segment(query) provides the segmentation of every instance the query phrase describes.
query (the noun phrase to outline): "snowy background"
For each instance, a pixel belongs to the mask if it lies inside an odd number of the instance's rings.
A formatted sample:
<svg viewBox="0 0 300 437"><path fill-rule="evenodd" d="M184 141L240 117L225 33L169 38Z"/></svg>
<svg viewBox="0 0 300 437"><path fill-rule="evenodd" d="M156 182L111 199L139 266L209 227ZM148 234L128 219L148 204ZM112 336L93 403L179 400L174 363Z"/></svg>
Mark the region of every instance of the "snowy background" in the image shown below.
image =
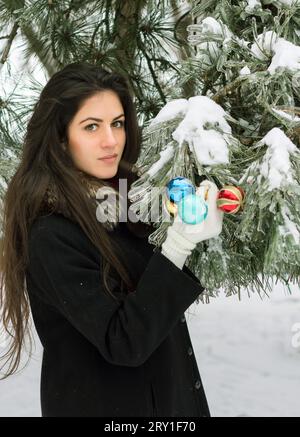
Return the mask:
<svg viewBox="0 0 300 437"><path fill-rule="evenodd" d="M186 314L193 345L212 416L234 417L239 416L300 416L300 287L293 286L290 296L280 284L275 287L270 298L260 299L258 295L251 295L250 299L245 292L240 303L235 295L229 298L221 296L207 305L192 305ZM0 417L40 416L39 391L42 347L36 337L36 349L27 368L20 373L0 382ZM42 84L46 82L44 75L37 62L32 59L24 66L18 52L23 40L17 39L12 48L10 59L10 69L6 63L2 70L2 79L0 85L1 95L7 96L17 83L24 94L26 73L30 71ZM256 0L249 0L249 7L254 7ZM299 50L294 52L298 63ZM278 50L282 47L282 40L279 41ZM11 84L10 77L15 79ZM249 74L248 70L241 74Z"/></svg>
<svg viewBox="0 0 300 437"><path fill-rule="evenodd" d="M240 303L235 295L230 298L220 297L211 304L204 306L192 306L189 311L194 313L188 315L188 322L196 356L211 410L212 415L229 417L244 416L271 416L275 417L286 416L300 416L300 405L299 401L300 385L300 300L299 287L293 287L291 296L284 291L283 286L276 285L270 298L260 299L258 295L253 295L249 298L245 293Z"/></svg>
<svg viewBox="0 0 300 437"><path fill-rule="evenodd" d="M292 294L288 294L281 285L277 285L269 298L260 299L258 295L251 295L250 299L245 292L240 302L235 295L229 298L221 296L207 305L193 304L186 313L187 321L203 384L205 388L212 416L234 417L281 416L300 416L300 298L299 287L291 286ZM36 350L27 368L19 374L0 382L0 416L23 416L40 417L39 392L41 357L41 345L36 339Z"/></svg>

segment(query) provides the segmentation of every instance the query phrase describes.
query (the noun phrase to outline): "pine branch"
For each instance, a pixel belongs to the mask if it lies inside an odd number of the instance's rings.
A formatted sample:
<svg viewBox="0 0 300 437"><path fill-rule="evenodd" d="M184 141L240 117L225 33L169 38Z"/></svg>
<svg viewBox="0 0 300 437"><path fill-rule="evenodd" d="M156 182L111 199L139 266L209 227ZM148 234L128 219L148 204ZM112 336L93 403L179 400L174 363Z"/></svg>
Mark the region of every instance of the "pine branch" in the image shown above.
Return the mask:
<svg viewBox="0 0 300 437"><path fill-rule="evenodd" d="M143 45L138 43L139 47L145 58L154 83L158 91L160 96L163 103L166 104L166 99L164 94L159 83L156 75L151 63L151 60L148 55L144 49Z"/></svg>
<svg viewBox="0 0 300 437"><path fill-rule="evenodd" d="M106 0L105 14L104 23L105 21L106 31L107 36L110 40L111 36L109 20L109 16L110 8L109 9L110 4L110 0Z"/></svg>
<svg viewBox="0 0 300 437"><path fill-rule="evenodd" d="M103 24L103 23L107 24L106 21L106 19L100 21L95 28L92 35L89 47L89 51L92 52L94 48L95 39L98 32L100 28Z"/></svg>
<svg viewBox="0 0 300 437"><path fill-rule="evenodd" d="M191 9L189 8L187 12L183 13L181 16L176 14L179 9L176 0L173 0L171 3L173 10L173 15L175 12L175 19L174 36L177 41L180 45L180 49L178 52L178 57L180 62L184 61L183 62L192 56L192 50L193 50L187 42L187 26L193 23L191 12L190 14ZM183 84L182 91L183 97L188 98L196 94L196 87L195 80L196 79L192 78Z"/></svg>
<svg viewBox="0 0 300 437"><path fill-rule="evenodd" d="M7 60L12 44L17 34L19 26L18 22L15 22L13 26L12 30L8 38L8 39L7 43L3 51L2 56L0 60L0 72L1 70L1 69Z"/></svg>
<svg viewBox="0 0 300 437"><path fill-rule="evenodd" d="M300 108L292 107L279 106L275 107L286 112L289 112L295 114L300 115Z"/></svg>
<svg viewBox="0 0 300 437"><path fill-rule="evenodd" d="M54 58L51 57L51 52L45 50L45 44L41 41L40 37L36 34L32 27L23 25L21 29L22 34L24 35L27 41L28 45L27 51L29 52L24 55L25 59L24 63L28 63L28 58L33 54L38 57L38 58L46 70L49 77L50 77L56 72L58 67L57 63Z"/></svg>
<svg viewBox="0 0 300 437"><path fill-rule="evenodd" d="M247 78L248 77L239 76L232 82L227 85L215 94L212 98L216 103L218 103L225 97L231 94L234 90L239 88L243 81L244 82Z"/></svg>

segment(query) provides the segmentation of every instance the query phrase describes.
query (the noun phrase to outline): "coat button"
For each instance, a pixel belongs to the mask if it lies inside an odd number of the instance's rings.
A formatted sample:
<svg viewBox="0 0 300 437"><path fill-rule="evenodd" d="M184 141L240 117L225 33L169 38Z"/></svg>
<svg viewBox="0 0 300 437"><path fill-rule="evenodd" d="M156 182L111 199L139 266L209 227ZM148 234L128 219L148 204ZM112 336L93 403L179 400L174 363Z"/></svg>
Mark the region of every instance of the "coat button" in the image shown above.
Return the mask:
<svg viewBox="0 0 300 437"><path fill-rule="evenodd" d="M188 354L190 357L193 353L192 347L189 347L188 350Z"/></svg>
<svg viewBox="0 0 300 437"><path fill-rule="evenodd" d="M185 323L184 322L186 321L185 316L184 314L181 318L181 322Z"/></svg>
<svg viewBox="0 0 300 437"><path fill-rule="evenodd" d="M198 390L201 386L201 383L198 379L195 384L195 388Z"/></svg>

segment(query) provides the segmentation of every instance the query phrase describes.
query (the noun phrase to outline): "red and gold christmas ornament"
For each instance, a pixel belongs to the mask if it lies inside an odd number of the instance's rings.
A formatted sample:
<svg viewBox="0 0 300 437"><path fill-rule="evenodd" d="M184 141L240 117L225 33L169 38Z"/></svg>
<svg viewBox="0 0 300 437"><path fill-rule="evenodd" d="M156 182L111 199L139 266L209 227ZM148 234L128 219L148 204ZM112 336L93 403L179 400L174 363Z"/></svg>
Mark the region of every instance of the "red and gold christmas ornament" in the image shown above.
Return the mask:
<svg viewBox="0 0 300 437"><path fill-rule="evenodd" d="M230 214L234 214L238 212L243 206L245 194L242 188L236 186L226 185L219 191L217 202L217 207L226 213Z"/></svg>

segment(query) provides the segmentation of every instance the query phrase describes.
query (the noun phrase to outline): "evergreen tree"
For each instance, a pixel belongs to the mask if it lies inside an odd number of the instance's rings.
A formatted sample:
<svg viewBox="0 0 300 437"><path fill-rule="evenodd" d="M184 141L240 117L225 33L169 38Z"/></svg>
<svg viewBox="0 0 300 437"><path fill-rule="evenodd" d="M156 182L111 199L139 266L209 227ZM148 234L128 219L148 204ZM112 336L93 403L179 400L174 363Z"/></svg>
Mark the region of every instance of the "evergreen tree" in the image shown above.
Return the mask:
<svg viewBox="0 0 300 437"><path fill-rule="evenodd" d="M45 74L45 82L57 71L70 62L84 61L102 66L110 71L116 71L123 74L128 78L134 93L139 120L141 126L156 114L171 96L172 89L179 78L178 59L186 59L191 55L192 49L187 42L187 25L192 23L189 13L191 6L180 0L147 1L140 0L0 0L0 177L0 197L3 196L6 186L15 169L21 154L24 129L43 85L27 68L30 63L35 63L35 69L42 69ZM193 80L186 80L180 93L188 96L193 94ZM19 55L18 70L15 70L13 56L16 49ZM12 84L7 92L8 78ZM171 71L173 83L169 79Z"/></svg>
<svg viewBox="0 0 300 437"><path fill-rule="evenodd" d="M19 55L24 59L22 71L33 58L45 69L46 79L69 62L87 61L124 74L128 77L135 95L140 124L143 129L143 151L137 164L140 177L129 194L133 210L139 212L145 221L150 220L151 207L161 206L156 231L149 237L152 243L158 245L164 240L168 224L164 220L165 206L162 197L167 183L174 177L185 176L196 185L206 177L221 187L226 184L240 185L246 193L244 208L237 215L225 215L223 231L219 238L198 244L187 263L207 289L207 295L214 295L221 286L229 293L239 293L242 286L260 292L271 289L273 279L288 282L299 281L300 247L299 145L300 141L300 0L208 0L198 1L92 0L84 2L77 0L0 0L0 77L2 82L14 70L9 58L19 37L23 44ZM20 156L25 125L42 86L30 75L26 86L20 80L21 75L15 74L15 87L9 95L3 90L0 95L0 194L3 194ZM158 189L156 198L151 198L150 192L153 187Z"/></svg>
<svg viewBox="0 0 300 437"><path fill-rule="evenodd" d="M154 203L166 204L166 185L173 178L184 175L196 185L204 178L214 181L220 189L226 184L240 186L246 194L243 210L235 215L226 214L222 233L218 238L199 243L187 262L207 290L207 296L216 294L221 286L228 294L240 293L241 287L261 293L271 290L273 281L280 280L286 283L299 282L300 270L300 102L300 34L299 30L300 2L291 0L269 1L250 0L244 1L218 0L194 2L191 14L194 24L188 26L188 40L194 50L191 57L181 62L181 75L178 88L174 88L172 98L144 129L144 151L139 161L141 179L134 183L129 194L133 209L145 222L150 221L151 210L148 206L151 198L150 191L152 187L160 187ZM160 245L165 237L168 224L165 219L165 208L160 208L157 219L157 230L149 237L154 244ZM182 86L192 78L195 82L195 95L187 99L181 92Z"/></svg>

